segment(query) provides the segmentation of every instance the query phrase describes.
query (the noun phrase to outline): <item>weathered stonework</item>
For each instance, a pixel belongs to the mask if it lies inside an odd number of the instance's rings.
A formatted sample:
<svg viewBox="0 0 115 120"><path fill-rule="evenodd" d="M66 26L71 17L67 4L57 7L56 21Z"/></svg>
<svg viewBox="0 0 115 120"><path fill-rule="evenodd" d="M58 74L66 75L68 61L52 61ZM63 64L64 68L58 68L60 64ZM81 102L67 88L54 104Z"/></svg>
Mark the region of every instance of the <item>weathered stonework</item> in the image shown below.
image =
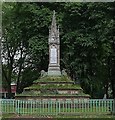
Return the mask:
<svg viewBox="0 0 115 120"><path fill-rule="evenodd" d="M50 29L49 32L49 61L48 72L46 72L43 70L41 70L41 77L37 80L34 81L32 86L28 87L25 88L22 94L17 95L16 98L17 99L24 99L28 100L32 99L37 100L55 100L53 101L60 100L68 100L85 99L89 99L90 96L86 94L83 93L83 89L81 88L79 84L75 84L74 81L72 81L70 77L68 77L66 72L65 71L65 70L60 71L60 48L59 31L59 27L57 30L55 15L55 11L54 11L52 20L52 24Z"/></svg>
<svg viewBox="0 0 115 120"><path fill-rule="evenodd" d="M52 21L51 27L49 31L49 42L48 40L49 46L49 61L48 72L48 76L61 76L60 65L60 45L59 32L59 28L57 28L56 23L55 12L54 10Z"/></svg>

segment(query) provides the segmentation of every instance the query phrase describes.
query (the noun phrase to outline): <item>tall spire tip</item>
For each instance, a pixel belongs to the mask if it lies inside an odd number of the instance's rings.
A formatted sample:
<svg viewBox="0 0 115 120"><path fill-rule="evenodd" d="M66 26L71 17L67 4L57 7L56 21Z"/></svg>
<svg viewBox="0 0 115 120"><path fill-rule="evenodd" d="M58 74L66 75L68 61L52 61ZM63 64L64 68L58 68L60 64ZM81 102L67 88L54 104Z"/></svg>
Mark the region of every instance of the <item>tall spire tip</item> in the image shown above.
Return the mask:
<svg viewBox="0 0 115 120"><path fill-rule="evenodd" d="M55 15L55 10L53 10L53 14Z"/></svg>

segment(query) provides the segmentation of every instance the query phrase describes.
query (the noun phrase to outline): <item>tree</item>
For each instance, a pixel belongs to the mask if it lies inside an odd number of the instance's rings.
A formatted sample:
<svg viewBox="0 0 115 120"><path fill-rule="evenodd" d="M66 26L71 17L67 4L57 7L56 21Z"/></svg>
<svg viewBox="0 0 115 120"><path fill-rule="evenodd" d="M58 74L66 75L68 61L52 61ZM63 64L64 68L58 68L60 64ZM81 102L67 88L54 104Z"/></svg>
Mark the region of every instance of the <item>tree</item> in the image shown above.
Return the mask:
<svg viewBox="0 0 115 120"><path fill-rule="evenodd" d="M48 28L49 16L46 19L45 15L46 16L45 14L50 14L47 8L42 8L42 9L34 4L31 5L30 3L23 4L21 3L12 3L14 4L8 3L4 3L3 8L3 42L2 40L3 50L2 55L5 61L3 64L6 64L7 69L7 73L5 70L4 65L3 66L3 74L8 85L9 95L9 99L11 96L11 87L12 75L13 71L15 73L17 77L16 82L17 80L17 92L22 92L22 87L20 87L20 85L24 87L30 84L27 84L29 83L22 85L22 84L24 80L22 80L24 72L26 69L30 69L30 68L35 70L38 71L38 76L37 74L35 78L37 79L41 70L42 69L46 69L46 66L42 63L47 63L46 58L47 56L48 58L48 46L46 46L47 41L47 37L44 39L46 32L48 35L48 30L44 28ZM42 23L41 21L42 18Z"/></svg>
<svg viewBox="0 0 115 120"><path fill-rule="evenodd" d="M3 53L3 57L6 61L6 65L3 65L3 72L9 86L10 86L11 80L14 73L15 73L17 79L16 79L18 87L17 88L17 92L22 92L23 87L31 85L33 80L38 78L42 69L47 71L48 63L48 29L51 23L52 11L57 8L56 15L57 22L60 26L61 53L61 69L66 69L68 74L75 82L80 83L85 92L89 94L94 98L102 98L105 93L107 94L107 97L109 97L108 90L110 86L113 92L112 94L114 98L115 94L114 71L114 60L115 62L114 55L115 51L114 50L114 27L113 27L115 23L113 14L114 12L114 4L109 3L48 3L36 3L14 3L10 4L6 2L3 7ZM4 67L8 68L6 73ZM32 75L35 74L35 76Z"/></svg>
<svg viewBox="0 0 115 120"><path fill-rule="evenodd" d="M82 3L84 4L78 3L69 3L65 5L66 10L63 19L63 32L64 34L62 38L63 42L64 53L62 53L63 61L65 65L71 76L79 76L80 81L82 86L86 92L90 91L90 95L93 97L104 97L102 96L106 90L106 94L107 93L108 87L107 87L110 82L110 76L108 68L109 68L108 64L107 63L108 58L110 55L112 50L111 48L111 44L106 37L106 33L112 26L110 27L111 20L112 20L109 15L112 12L108 9L111 9L111 4L101 3L96 4L92 3ZM97 94L98 92L104 85L104 88L102 94L98 96ZM78 22L76 24L75 20L76 21ZM104 71L99 71L99 70L103 70ZM100 76L101 73L101 78Z"/></svg>

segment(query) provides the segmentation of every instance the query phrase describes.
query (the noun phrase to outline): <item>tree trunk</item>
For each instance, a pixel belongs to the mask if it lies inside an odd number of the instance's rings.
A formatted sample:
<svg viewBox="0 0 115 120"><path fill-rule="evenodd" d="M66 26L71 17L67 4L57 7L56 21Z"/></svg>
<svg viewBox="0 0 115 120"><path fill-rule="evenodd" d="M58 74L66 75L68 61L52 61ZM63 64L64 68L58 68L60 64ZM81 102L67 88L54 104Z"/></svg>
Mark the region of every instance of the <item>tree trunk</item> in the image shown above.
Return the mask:
<svg viewBox="0 0 115 120"><path fill-rule="evenodd" d="M19 61L20 62L19 66L19 70L17 78L17 87L16 91L17 93L21 93L23 91L19 89L21 89L20 78L22 68L23 62L24 64L24 60L26 56L26 55L23 57L22 58L23 52L23 48L20 48L21 52L20 58Z"/></svg>
<svg viewBox="0 0 115 120"><path fill-rule="evenodd" d="M6 42L8 53L8 59L9 57L8 62L8 75L7 73L6 77L7 75L6 80L8 84L8 97L9 99L12 98L11 84L12 74L13 67L14 57L16 50L15 48L14 52L15 53L11 55L11 53L9 49L9 47L7 41ZM4 70L4 72L5 72L5 71Z"/></svg>
<svg viewBox="0 0 115 120"><path fill-rule="evenodd" d="M114 60L111 72L111 79L112 91L112 95L114 99L115 97L115 60Z"/></svg>
<svg viewBox="0 0 115 120"><path fill-rule="evenodd" d="M12 98L11 83L11 79L13 67L12 66L13 62L12 60L9 66L8 77L7 76L8 86L8 98Z"/></svg>
<svg viewBox="0 0 115 120"><path fill-rule="evenodd" d="M12 97L11 86L11 80L9 79L12 79L7 77L9 76L7 76L5 71L3 67L2 66L2 71L5 78L5 80L7 84L7 88L6 89L8 92L8 97L7 95L8 98Z"/></svg>
<svg viewBox="0 0 115 120"><path fill-rule="evenodd" d="M112 43L113 54L111 58L111 79L112 91L112 95L115 100L115 42Z"/></svg>
<svg viewBox="0 0 115 120"><path fill-rule="evenodd" d="M16 92L19 93L20 93L20 86L21 88L20 82L20 78L22 67L22 63L20 63L18 76L17 77L17 85Z"/></svg>
<svg viewBox="0 0 115 120"><path fill-rule="evenodd" d="M105 91L106 97L108 100L109 95L108 94L108 82L105 86Z"/></svg>
<svg viewBox="0 0 115 120"><path fill-rule="evenodd" d="M10 99L13 97L11 89L11 84L8 84L8 88L7 91L8 89L8 94L7 98Z"/></svg>

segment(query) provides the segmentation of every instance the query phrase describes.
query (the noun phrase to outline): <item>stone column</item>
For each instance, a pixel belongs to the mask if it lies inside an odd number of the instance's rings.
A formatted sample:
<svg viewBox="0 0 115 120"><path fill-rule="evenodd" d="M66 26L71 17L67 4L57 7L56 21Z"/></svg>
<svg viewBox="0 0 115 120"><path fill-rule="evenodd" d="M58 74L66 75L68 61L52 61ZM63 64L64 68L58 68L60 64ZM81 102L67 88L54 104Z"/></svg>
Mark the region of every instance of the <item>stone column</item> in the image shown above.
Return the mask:
<svg viewBox="0 0 115 120"><path fill-rule="evenodd" d="M59 27L57 30L55 15L55 10L53 15L51 27L49 31L49 59L48 74L50 76L60 76L61 75L60 68L60 48L59 33Z"/></svg>

